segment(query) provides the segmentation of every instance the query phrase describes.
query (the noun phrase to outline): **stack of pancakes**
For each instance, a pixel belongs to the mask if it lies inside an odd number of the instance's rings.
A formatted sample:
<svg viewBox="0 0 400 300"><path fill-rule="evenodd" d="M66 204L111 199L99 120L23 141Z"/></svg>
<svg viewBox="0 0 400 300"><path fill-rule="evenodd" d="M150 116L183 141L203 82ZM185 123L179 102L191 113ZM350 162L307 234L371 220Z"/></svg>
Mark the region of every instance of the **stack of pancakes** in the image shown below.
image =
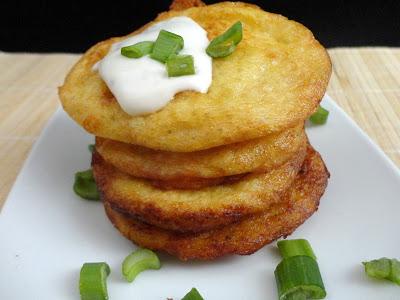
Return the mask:
<svg viewBox="0 0 400 300"><path fill-rule="evenodd" d="M189 8L176 4L174 9L159 15L155 22L182 15L192 18L208 32L210 39L220 34L230 25L239 20L244 24L243 40L234 53L226 58L213 60L213 82L207 94L188 91L177 94L169 104L159 111L145 116L130 116L121 110L116 100L92 66L106 55L111 45L123 38L110 39L91 48L73 68L59 92L65 111L88 131L96 135L96 144L92 162L93 171L108 217L120 232L139 246L164 251L183 259L211 259L228 254L250 254L279 237L289 235L316 210L327 183L328 173L320 156L309 144L304 128L304 122L316 109L325 91L331 71L330 62L325 50L305 27L281 16L265 12L252 5L230 2Z"/></svg>

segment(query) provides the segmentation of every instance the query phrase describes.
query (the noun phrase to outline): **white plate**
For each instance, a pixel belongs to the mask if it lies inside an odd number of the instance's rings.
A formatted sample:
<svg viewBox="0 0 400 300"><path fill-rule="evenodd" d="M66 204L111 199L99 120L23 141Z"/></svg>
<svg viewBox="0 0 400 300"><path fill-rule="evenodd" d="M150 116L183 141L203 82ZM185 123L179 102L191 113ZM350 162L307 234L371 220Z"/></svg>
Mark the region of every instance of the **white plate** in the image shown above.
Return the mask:
<svg viewBox="0 0 400 300"><path fill-rule="evenodd" d="M169 298L179 299L193 287L197 287L206 300L237 299L278 299L273 272L280 259L274 244L267 246L250 256L229 257L211 262L180 262L166 255L161 255L163 266L161 270L144 272L130 285L121 278L121 262L135 247L117 232L106 218L101 203L80 200L72 191L73 175L76 171L88 168L90 164L90 154L86 147L94 139L67 117L63 110L58 110L35 145L11 192L0 216L0 300L46 300L79 299L78 282L80 266L85 262L107 261L113 271L107 280L110 300L125 300L130 299L157 300ZM383 256L400 258L400 172L382 152L329 97L325 97L324 104L331 112L327 125L307 128L312 143L322 155L331 173L329 184L318 211L290 237L309 239L316 253L328 294L327 299L381 299L400 299L400 288L394 284L369 279L365 276L361 262Z"/></svg>

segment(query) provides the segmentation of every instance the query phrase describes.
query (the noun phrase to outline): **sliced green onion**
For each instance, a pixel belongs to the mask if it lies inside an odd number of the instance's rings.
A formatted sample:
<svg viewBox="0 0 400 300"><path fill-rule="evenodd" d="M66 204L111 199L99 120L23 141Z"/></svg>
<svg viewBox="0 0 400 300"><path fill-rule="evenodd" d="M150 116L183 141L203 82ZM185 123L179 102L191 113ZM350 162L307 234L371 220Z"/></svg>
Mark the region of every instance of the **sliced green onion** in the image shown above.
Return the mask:
<svg viewBox="0 0 400 300"><path fill-rule="evenodd" d="M204 300L202 296L200 294L196 288L192 288L182 299L183 300Z"/></svg>
<svg viewBox="0 0 400 300"><path fill-rule="evenodd" d="M291 256L293 257L284 258L274 271L278 289L279 299L281 300L306 299L323 299L326 295L326 293L317 262L309 256Z"/></svg>
<svg viewBox="0 0 400 300"><path fill-rule="evenodd" d="M390 276L391 270L391 264L390 259L386 258L381 258L381 259L369 261L370 262L363 262L365 269L366 274L371 277L383 279L385 279Z"/></svg>
<svg viewBox="0 0 400 300"><path fill-rule="evenodd" d="M310 297L310 293L305 291L299 290L295 292L287 295L286 300L306 300L311 299Z"/></svg>
<svg viewBox="0 0 400 300"><path fill-rule="evenodd" d="M154 42L150 41L143 41L132 45L124 47L121 48L121 55L122 55L129 58L139 58L151 53L153 49Z"/></svg>
<svg viewBox="0 0 400 300"><path fill-rule="evenodd" d="M169 78L170 77L174 77L186 75L191 75L195 74L194 61L194 60L192 55L172 55L172 56L168 58L166 62L166 66Z"/></svg>
<svg viewBox="0 0 400 300"><path fill-rule="evenodd" d="M145 270L149 269L153 269L158 270L161 266L158 256L152 251L147 249L138 249L125 258L122 264L122 273L124 277L128 282L132 282L139 273Z"/></svg>
<svg viewBox="0 0 400 300"><path fill-rule="evenodd" d="M391 273L388 279L393 282L394 282L399 285L400 285L400 261L395 259L391 259Z"/></svg>
<svg viewBox="0 0 400 300"><path fill-rule="evenodd" d="M88 150L92 153L93 153L95 149L95 145L93 144L89 144L88 146Z"/></svg>
<svg viewBox="0 0 400 300"><path fill-rule="evenodd" d="M153 49L150 55L150 57L163 63L165 63L170 56L179 52L184 46L184 41L182 37L174 33L164 30L160 30L159 34L156 41L155 41Z"/></svg>
<svg viewBox="0 0 400 300"><path fill-rule="evenodd" d="M79 287L81 298L81 300L108 300L108 295L106 281L107 276L110 274L110 269L107 263L103 262L97 263L87 263L83 264L80 272Z"/></svg>
<svg viewBox="0 0 400 300"><path fill-rule="evenodd" d="M242 22L238 21L230 27L227 31L213 39L207 47L206 51L208 55L214 58L225 57L231 54L235 50L237 45L239 44L242 39Z"/></svg>
<svg viewBox="0 0 400 300"><path fill-rule="evenodd" d="M92 169L88 169L88 170L80 172L75 173L75 181L73 187L74 192L79 196L85 199L90 200L98 200L100 199L100 195L95 181L93 175Z"/></svg>
<svg viewBox="0 0 400 300"><path fill-rule="evenodd" d="M281 256L284 258L301 255L309 256L312 258L316 260L316 257L313 251L311 246L307 240L303 239L296 239L292 240L282 240L277 243Z"/></svg>
<svg viewBox="0 0 400 300"><path fill-rule="evenodd" d="M319 106L317 111L309 117L310 120L313 124L322 125L326 123L330 112L321 106Z"/></svg>
<svg viewBox="0 0 400 300"><path fill-rule="evenodd" d="M366 274L371 277L381 279L386 279L400 285L400 261L396 259L380 258L381 259L374 260L367 262L363 262L365 269Z"/></svg>

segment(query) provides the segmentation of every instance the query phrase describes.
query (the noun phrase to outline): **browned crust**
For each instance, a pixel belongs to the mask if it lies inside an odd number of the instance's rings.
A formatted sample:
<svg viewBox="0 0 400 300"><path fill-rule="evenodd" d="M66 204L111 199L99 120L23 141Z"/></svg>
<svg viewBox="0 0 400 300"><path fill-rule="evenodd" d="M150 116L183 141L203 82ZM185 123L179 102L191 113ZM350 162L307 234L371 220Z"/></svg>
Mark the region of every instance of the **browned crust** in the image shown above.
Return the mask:
<svg viewBox="0 0 400 300"><path fill-rule="evenodd" d="M326 187L329 174L319 154L310 148L307 157L304 163L302 169L293 185L287 192L280 202L261 215L251 217L240 222L218 229L197 234L184 234L161 229L141 222L118 212L112 209L109 203L105 203L106 212L109 218L116 228L126 237L142 247L163 251L175 256L182 260L196 259L205 260L210 260L224 255L233 254L247 255L253 253L265 245L279 238L290 234L318 209L319 201Z"/></svg>
<svg viewBox="0 0 400 300"><path fill-rule="evenodd" d="M179 11L180 10L184 10L192 7L196 7L205 6L205 3L200 0L173 0L169 8L171 10Z"/></svg>
<svg viewBox="0 0 400 300"><path fill-rule="evenodd" d="M156 187L160 189L168 190L179 189L196 190L212 186L226 184L232 184L238 181L248 174L246 172L245 174L241 174L214 178L210 178L184 177L176 179L166 180L150 180L151 184Z"/></svg>
<svg viewBox="0 0 400 300"><path fill-rule="evenodd" d="M198 232L208 230L235 222L247 216L261 212L278 201L280 196L292 183L301 166L305 156L305 146L295 157L280 168L264 174L249 174L233 184L215 186L193 191L177 190L164 191L153 187L148 181L130 176L119 171L105 162L97 152L93 153L92 165L95 179L103 199L116 208L151 224L166 229L187 232Z"/></svg>

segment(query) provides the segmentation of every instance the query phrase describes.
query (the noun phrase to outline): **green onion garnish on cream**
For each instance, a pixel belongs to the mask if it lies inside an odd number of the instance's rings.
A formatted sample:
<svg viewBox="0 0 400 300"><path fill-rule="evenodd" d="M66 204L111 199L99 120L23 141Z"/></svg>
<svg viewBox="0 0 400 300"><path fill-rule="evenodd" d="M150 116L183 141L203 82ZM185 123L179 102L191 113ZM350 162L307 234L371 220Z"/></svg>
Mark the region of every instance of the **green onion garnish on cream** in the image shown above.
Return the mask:
<svg viewBox="0 0 400 300"><path fill-rule="evenodd" d="M330 112L321 106L319 106L316 112L310 116L309 120L314 124L318 125L322 125L326 123Z"/></svg>
<svg viewBox="0 0 400 300"><path fill-rule="evenodd" d="M132 45L124 47L121 48L121 54L126 57L131 58L139 58L151 53L153 49L154 43L155 42L149 41L143 41Z"/></svg>
<svg viewBox="0 0 400 300"><path fill-rule="evenodd" d="M128 256L125 259L122 264L122 273L124 277L128 282L132 282L140 272L150 269L158 270L161 266L158 256L152 251L147 249L138 249Z"/></svg>
<svg viewBox="0 0 400 300"><path fill-rule="evenodd" d="M315 258L315 255L310 245L306 240L301 239L299 240L291 240L281 241L278 246L283 259L278 265L274 272L278 290L279 300L291 300L322 299L326 297L326 293L318 265Z"/></svg>
<svg viewBox="0 0 400 300"><path fill-rule="evenodd" d="M211 41L206 50L207 54L212 57L215 58L225 57L231 54L235 50L237 45L239 44L242 39L242 23L239 21L233 25L225 32L221 35L218 36Z"/></svg>
<svg viewBox="0 0 400 300"><path fill-rule="evenodd" d="M95 149L95 145L93 144L89 144L88 147L89 152L93 153Z"/></svg>
<svg viewBox="0 0 400 300"><path fill-rule="evenodd" d="M365 273L370 277L381 279L385 279L393 282L400 285L400 261L396 259L381 258L379 259L366 262L362 262L365 268Z"/></svg>
<svg viewBox="0 0 400 300"><path fill-rule="evenodd" d="M169 78L170 77L174 77L186 75L191 75L195 74L194 60L192 55L172 55L172 56L168 58L166 62L166 66Z"/></svg>
<svg viewBox="0 0 400 300"><path fill-rule="evenodd" d="M202 296L200 294L196 288L192 288L182 299L183 300L204 300Z"/></svg>
<svg viewBox="0 0 400 300"><path fill-rule="evenodd" d="M79 196L82 198L89 200L98 200L100 199L100 195L95 181L93 175L92 169L89 169L85 171L77 172L75 175L75 179L73 187L74 192Z"/></svg>
<svg viewBox="0 0 400 300"><path fill-rule="evenodd" d="M167 105L174 97L178 93L188 90L201 93L207 93L212 81L212 58L208 56L205 50L209 44L207 33L202 27L190 18L184 16L180 16L157 22L149 26L141 32L114 43L107 55L93 66L93 70L98 72L100 76L116 99L122 110L132 116L144 115L155 112ZM193 55L195 74L189 76L169 77L165 63L173 55ZM139 58L127 58L121 54L121 47L128 46L135 46L144 41L154 41L153 49L149 54ZM179 73L175 73L175 68L170 70L174 76L180 73L192 73L188 64L183 71L178 68Z"/></svg>
<svg viewBox="0 0 400 300"><path fill-rule="evenodd" d="M108 300L108 294L107 290L106 279L110 273L110 269L107 263L103 262L97 263L87 263L83 264L80 272L79 287L81 298L81 300Z"/></svg>
<svg viewBox="0 0 400 300"><path fill-rule="evenodd" d="M150 57L163 63L165 63L170 56L179 52L184 46L184 41L181 36L171 32L164 30L160 30L159 34L154 44L153 49L150 55Z"/></svg>

